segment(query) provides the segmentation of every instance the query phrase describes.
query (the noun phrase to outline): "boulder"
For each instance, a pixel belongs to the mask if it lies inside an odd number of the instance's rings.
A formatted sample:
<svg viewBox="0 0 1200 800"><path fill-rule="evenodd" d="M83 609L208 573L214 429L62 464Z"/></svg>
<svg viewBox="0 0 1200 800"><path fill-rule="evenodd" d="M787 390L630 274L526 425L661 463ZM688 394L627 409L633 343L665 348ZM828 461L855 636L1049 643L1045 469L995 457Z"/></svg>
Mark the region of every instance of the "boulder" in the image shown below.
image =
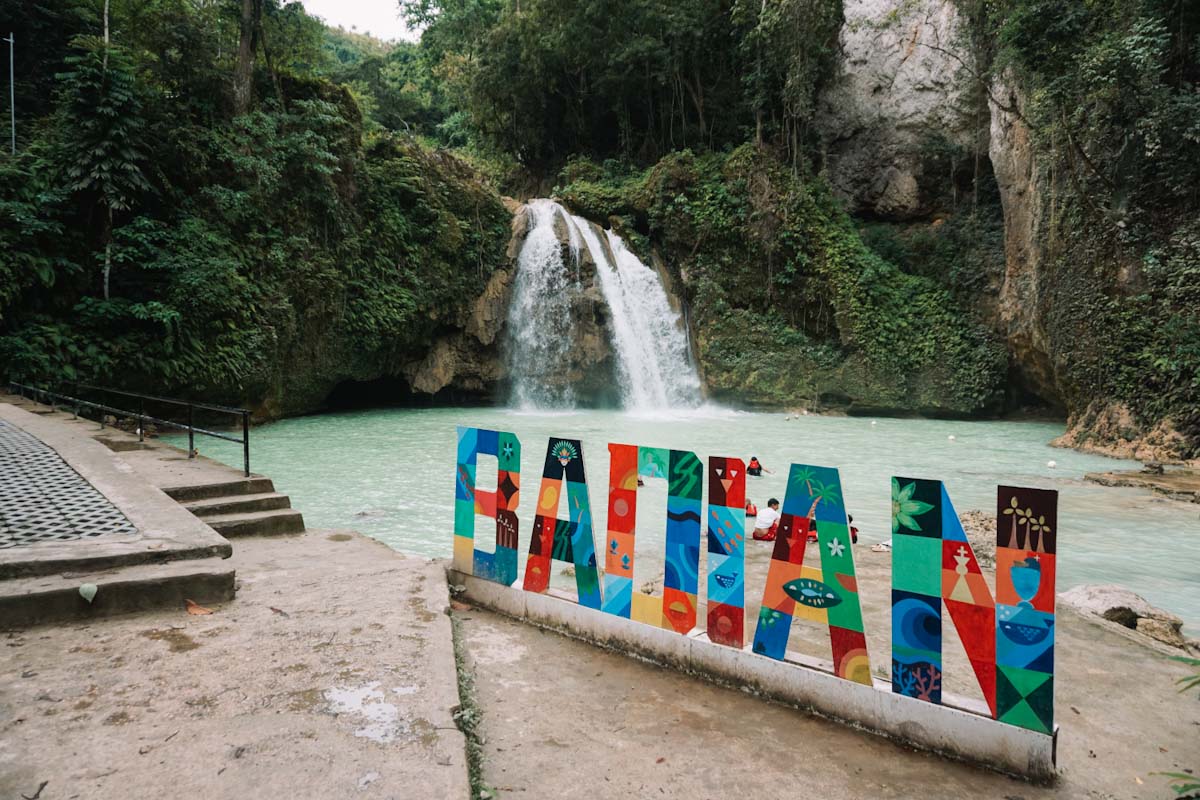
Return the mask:
<svg viewBox="0 0 1200 800"><path fill-rule="evenodd" d="M1058 595L1059 600L1083 612L1093 614L1131 629L1156 640L1177 648L1188 649L1188 642L1181 633L1183 621L1173 614L1153 606L1140 596L1129 590L1115 584L1077 586Z"/></svg>

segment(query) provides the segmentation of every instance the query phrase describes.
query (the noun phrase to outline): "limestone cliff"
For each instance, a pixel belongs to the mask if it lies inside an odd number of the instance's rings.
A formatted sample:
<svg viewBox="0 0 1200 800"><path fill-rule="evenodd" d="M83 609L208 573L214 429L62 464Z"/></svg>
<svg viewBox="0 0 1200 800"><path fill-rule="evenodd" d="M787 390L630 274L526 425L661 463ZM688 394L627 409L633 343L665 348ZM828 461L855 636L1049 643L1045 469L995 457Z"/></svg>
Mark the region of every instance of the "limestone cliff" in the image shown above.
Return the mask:
<svg viewBox="0 0 1200 800"><path fill-rule="evenodd" d="M852 212L896 220L914 219L935 210L937 188L930 184L941 179L930 155L939 146L966 151L975 146L980 130L979 108L972 95L967 56L958 48L964 36L958 11L951 0L900 1L896 0L845 0L845 19L840 39L842 58L840 72L820 96L817 125L825 151L829 180Z"/></svg>

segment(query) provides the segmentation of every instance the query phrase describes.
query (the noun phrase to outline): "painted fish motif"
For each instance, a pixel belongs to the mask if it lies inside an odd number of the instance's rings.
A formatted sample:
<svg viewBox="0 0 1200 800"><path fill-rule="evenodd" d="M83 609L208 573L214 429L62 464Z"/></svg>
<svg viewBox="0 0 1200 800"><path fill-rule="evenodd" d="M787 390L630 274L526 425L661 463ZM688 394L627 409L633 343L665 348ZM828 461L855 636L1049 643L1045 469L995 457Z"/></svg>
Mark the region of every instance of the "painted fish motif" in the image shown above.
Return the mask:
<svg viewBox="0 0 1200 800"><path fill-rule="evenodd" d="M802 578L785 583L783 587L786 594L800 604L814 608L823 609L838 605L842 602L842 598L835 592L833 588L819 581L806 578Z"/></svg>

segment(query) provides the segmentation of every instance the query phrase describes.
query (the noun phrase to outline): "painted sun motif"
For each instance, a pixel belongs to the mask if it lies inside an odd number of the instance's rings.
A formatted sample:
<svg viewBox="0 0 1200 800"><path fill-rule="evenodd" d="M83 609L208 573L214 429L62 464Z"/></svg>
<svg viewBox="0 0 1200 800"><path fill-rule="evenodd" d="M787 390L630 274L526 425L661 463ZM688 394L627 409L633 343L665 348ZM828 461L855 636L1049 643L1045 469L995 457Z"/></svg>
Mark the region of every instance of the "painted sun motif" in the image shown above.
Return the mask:
<svg viewBox="0 0 1200 800"><path fill-rule="evenodd" d="M578 455L575 446L566 440L561 440L553 446L552 451L564 468L571 460L578 458Z"/></svg>

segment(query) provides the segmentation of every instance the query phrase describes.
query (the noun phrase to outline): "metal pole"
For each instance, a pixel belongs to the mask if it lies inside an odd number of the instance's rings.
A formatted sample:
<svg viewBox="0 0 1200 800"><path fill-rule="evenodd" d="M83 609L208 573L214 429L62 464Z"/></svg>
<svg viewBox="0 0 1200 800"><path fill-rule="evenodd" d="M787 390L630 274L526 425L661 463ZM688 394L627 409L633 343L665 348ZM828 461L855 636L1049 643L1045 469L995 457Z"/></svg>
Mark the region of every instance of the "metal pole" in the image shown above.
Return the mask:
<svg viewBox="0 0 1200 800"><path fill-rule="evenodd" d="M249 433L249 411L243 411L242 416L243 441L244 455L244 467L245 477L250 477L250 456Z"/></svg>
<svg viewBox="0 0 1200 800"><path fill-rule="evenodd" d="M144 400L139 400L139 409L138 426L139 442L144 441L145 427L145 423Z"/></svg>
<svg viewBox="0 0 1200 800"><path fill-rule="evenodd" d="M14 156L16 152L15 119L15 75L14 62L15 34L11 32L7 40L10 45L10 108L11 130L11 151Z"/></svg>
<svg viewBox="0 0 1200 800"><path fill-rule="evenodd" d="M195 458L194 437L194 408L190 403L188 406L188 458L190 459Z"/></svg>

